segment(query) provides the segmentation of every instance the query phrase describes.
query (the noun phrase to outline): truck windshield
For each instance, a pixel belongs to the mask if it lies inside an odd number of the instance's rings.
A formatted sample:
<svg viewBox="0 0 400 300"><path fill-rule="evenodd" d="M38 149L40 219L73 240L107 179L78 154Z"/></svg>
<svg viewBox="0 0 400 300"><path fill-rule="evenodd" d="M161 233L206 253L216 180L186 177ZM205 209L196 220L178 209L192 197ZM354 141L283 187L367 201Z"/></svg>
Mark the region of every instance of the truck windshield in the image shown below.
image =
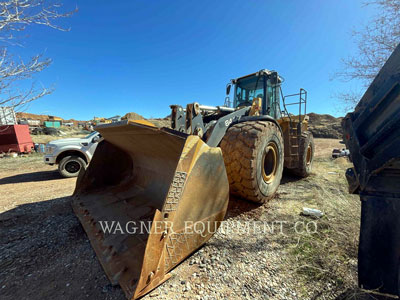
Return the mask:
<svg viewBox="0 0 400 300"><path fill-rule="evenodd" d="M254 98L259 98L264 99L264 77L256 76L252 76L238 80L236 86L236 90L234 102L234 107L247 106L251 106L252 102Z"/></svg>

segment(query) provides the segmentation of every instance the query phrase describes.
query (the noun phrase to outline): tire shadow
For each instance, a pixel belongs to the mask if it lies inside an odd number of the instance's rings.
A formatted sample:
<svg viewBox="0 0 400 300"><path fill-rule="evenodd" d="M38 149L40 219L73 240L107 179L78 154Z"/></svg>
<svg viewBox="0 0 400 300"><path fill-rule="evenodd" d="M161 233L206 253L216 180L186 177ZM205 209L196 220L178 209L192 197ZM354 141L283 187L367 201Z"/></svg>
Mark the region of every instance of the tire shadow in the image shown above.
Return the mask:
<svg viewBox="0 0 400 300"><path fill-rule="evenodd" d="M48 171L41 171L29 173L25 173L11 176L2 178L0 178L0 185L5 184L22 183L31 182L35 182L53 180L61 179L65 178L61 176L58 172L59 171L52 170Z"/></svg>
<svg viewBox="0 0 400 300"><path fill-rule="evenodd" d="M225 220L253 211L255 212L263 206L268 206L268 203L263 204L250 201L244 198L241 198L237 196L230 195L227 211L225 218ZM293 182L299 181L303 179L303 178L296 176L285 170L282 177L280 185L284 185ZM279 192L277 192L274 198L279 198ZM274 202L274 199L269 200Z"/></svg>
<svg viewBox="0 0 400 300"><path fill-rule="evenodd" d="M304 178L295 175L288 170L286 169L284 169L283 174L280 185L284 185L285 184L302 180Z"/></svg>

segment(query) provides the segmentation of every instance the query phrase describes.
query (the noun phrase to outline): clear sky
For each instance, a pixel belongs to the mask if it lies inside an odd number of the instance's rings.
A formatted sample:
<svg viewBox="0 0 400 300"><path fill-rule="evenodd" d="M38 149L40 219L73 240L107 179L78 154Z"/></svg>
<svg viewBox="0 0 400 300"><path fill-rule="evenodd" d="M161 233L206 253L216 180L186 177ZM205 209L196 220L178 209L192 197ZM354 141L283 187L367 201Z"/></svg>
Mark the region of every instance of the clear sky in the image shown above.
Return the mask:
<svg viewBox="0 0 400 300"><path fill-rule="evenodd" d="M170 113L169 104L184 104L196 101L206 105L222 105L224 101L225 87L229 80L264 68L277 70L285 79L283 90L285 94L296 93L300 87L308 89L308 112L338 114L336 101L333 96L335 92L349 85L330 80L335 70L340 69L340 59L352 53L354 46L351 39L351 31L367 21L372 12L370 8L365 8L360 0L316 0L304 1L296 0L196 1L141 0L137 1L69 0L68 7L75 2L79 9L78 13L62 22L72 29L68 32L61 32L40 26L32 27L26 32L30 35L24 42L24 47L12 47L13 52L25 57L39 52L53 59L53 64L38 76L37 81L46 86L55 85L55 92L31 104L27 112L56 115L65 118L90 119L94 116L108 117L133 111L147 117L164 117Z"/></svg>

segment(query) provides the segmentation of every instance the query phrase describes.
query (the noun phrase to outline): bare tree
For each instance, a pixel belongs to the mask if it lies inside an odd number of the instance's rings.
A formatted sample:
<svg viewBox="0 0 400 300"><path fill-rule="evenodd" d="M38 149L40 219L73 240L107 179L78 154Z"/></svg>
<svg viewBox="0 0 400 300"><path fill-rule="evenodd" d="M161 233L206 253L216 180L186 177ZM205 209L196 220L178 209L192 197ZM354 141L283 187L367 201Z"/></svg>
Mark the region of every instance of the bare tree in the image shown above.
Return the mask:
<svg viewBox="0 0 400 300"><path fill-rule="evenodd" d="M342 60L343 64L343 69L335 74L335 76L345 81L349 81L356 80L362 83L363 87L368 87L395 48L400 42L400 0L373 0L365 2L364 6L373 6L376 12L371 21L360 29L353 32L353 37L357 47L356 54ZM360 98L362 92L351 90L336 94L335 97L341 99L345 104L346 109L352 109L356 105Z"/></svg>
<svg viewBox="0 0 400 300"><path fill-rule="evenodd" d="M8 0L0 2L0 106L7 106L12 107L17 110L21 110L29 103L39 98L51 93L53 89L46 88L32 83L30 88L26 89L22 89L18 88L17 82L28 79L29 80L33 79L36 74L48 67L52 63L51 59L42 57L42 55L36 55L28 61L24 61L11 54L10 48L20 46L20 33L26 30L29 25L38 25L45 26L68 32L69 28L64 28L54 23L58 19L68 17L73 14L77 10L67 11L62 11L61 5L49 2L45 0Z"/></svg>

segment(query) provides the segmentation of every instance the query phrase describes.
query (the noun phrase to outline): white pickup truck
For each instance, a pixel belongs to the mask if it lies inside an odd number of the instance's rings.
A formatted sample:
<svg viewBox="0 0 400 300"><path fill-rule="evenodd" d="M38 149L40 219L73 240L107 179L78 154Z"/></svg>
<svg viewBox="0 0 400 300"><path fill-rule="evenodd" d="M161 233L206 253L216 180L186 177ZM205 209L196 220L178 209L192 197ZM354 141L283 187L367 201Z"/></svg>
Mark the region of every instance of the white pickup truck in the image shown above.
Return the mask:
<svg viewBox="0 0 400 300"><path fill-rule="evenodd" d="M94 132L83 138L69 138L52 141L46 144L45 150L44 163L51 165L58 164L59 173L64 177L76 177L81 169L85 169L89 163L99 142L102 138L98 132Z"/></svg>

